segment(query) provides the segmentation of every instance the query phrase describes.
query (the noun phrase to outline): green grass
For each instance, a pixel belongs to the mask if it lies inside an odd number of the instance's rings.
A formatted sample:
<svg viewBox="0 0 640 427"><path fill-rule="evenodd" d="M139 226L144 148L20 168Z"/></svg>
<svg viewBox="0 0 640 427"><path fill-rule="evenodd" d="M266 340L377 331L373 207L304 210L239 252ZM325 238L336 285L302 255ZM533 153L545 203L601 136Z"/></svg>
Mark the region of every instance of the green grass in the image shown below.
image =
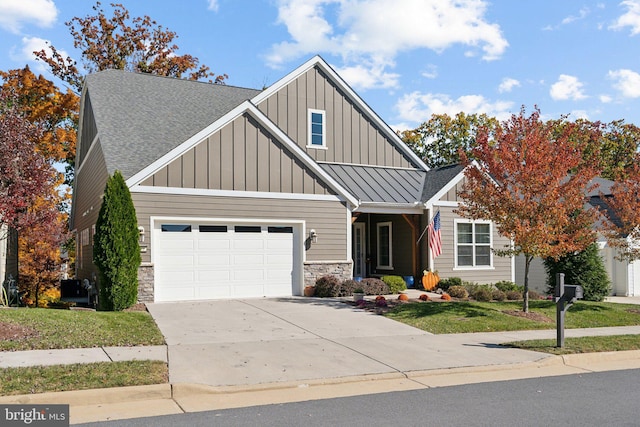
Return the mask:
<svg viewBox="0 0 640 427"><path fill-rule="evenodd" d="M543 329L555 329L556 305L551 301L530 301L529 307L531 312L545 316L553 322L541 322L506 314L505 311L522 311L522 302L418 302L397 305L385 316L435 334ZM640 307L632 305L601 302L577 302L568 311L565 318L565 328L585 328L640 325Z"/></svg>
<svg viewBox="0 0 640 427"><path fill-rule="evenodd" d="M615 351L640 350L640 335L618 335L616 336L600 336L573 338L565 338L564 347L560 348L556 347L557 342L555 339L533 340L512 342L503 344L504 346L553 354L555 355L585 353Z"/></svg>
<svg viewBox="0 0 640 427"><path fill-rule="evenodd" d="M0 309L0 322L19 325L30 328L36 331L38 335L20 340L0 340L0 351L15 350L79 348L106 346L164 345L163 337L149 313L140 311L126 312L104 312L48 309L34 308Z"/></svg>
<svg viewBox="0 0 640 427"><path fill-rule="evenodd" d="M8 368L0 369L0 392L1 396L91 389L140 385L160 384L168 382L168 368L166 363L155 361L128 361L124 362L105 362L85 364Z"/></svg>

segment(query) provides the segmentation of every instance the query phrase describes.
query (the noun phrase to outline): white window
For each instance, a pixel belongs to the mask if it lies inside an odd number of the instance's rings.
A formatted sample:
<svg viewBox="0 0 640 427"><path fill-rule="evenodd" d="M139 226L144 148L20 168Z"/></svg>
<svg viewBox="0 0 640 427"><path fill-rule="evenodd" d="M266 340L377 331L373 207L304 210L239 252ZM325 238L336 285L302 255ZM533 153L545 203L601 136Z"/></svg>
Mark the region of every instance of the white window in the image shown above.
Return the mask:
<svg viewBox="0 0 640 427"><path fill-rule="evenodd" d="M473 222L456 221L456 268L488 268L492 267L492 230L491 223L479 221Z"/></svg>
<svg viewBox="0 0 640 427"><path fill-rule="evenodd" d="M377 223L377 269L393 269L392 256L392 222L383 222L381 223Z"/></svg>
<svg viewBox="0 0 640 427"><path fill-rule="evenodd" d="M325 111L309 109L308 112L308 140L307 147L314 148L326 148L326 116Z"/></svg>

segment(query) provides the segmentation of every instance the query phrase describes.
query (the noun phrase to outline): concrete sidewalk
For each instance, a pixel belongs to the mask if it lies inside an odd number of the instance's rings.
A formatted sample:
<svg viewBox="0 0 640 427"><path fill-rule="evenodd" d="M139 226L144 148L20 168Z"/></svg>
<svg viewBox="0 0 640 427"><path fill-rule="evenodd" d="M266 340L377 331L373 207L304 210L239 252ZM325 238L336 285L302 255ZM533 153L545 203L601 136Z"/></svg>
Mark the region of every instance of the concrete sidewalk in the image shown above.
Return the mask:
<svg viewBox="0 0 640 427"><path fill-rule="evenodd" d="M0 367L58 364L140 359L164 360L169 362L170 383L162 385L0 397L0 403L70 403L72 423L148 416L395 391L471 383L582 373L605 370L640 368L640 351L561 356L501 347L500 342L555 337L556 330L434 335L336 301L301 298L289 298L279 300L266 299L169 304L152 304L148 307L166 338L167 346L0 352ZM566 337L602 335L640 334L640 326L610 328L566 329Z"/></svg>

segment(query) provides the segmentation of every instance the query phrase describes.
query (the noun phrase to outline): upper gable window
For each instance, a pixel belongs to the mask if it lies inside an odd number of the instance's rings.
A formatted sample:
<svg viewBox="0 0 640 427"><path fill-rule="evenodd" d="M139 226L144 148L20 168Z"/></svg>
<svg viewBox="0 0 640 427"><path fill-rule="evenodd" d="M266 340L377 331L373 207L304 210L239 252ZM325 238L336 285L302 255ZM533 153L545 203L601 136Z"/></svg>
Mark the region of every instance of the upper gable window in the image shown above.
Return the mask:
<svg viewBox="0 0 640 427"><path fill-rule="evenodd" d="M308 142L307 147L314 148L326 148L326 112L322 110L317 110L309 109L308 113L308 122L309 126L308 131Z"/></svg>

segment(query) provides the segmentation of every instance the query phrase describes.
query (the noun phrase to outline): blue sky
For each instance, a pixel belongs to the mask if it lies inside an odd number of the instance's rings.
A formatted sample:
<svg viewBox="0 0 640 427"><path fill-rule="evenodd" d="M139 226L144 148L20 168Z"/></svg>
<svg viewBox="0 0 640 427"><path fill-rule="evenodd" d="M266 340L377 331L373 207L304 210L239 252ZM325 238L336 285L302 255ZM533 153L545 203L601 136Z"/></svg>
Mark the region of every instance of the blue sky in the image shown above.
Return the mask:
<svg viewBox="0 0 640 427"><path fill-rule="evenodd" d="M536 104L545 118L556 118L563 114L608 122L617 118L640 126L640 0L595 1L433 0L182 0L120 0L133 16L149 15L164 27L177 32L180 52L195 55L215 72L229 74L227 84L256 88L270 85L315 54L323 56L388 124L397 129L413 128L435 113L484 113L504 119L524 105L530 112ZM0 69L5 70L31 65L33 71L47 73L34 59L30 51L42 48L47 40L79 61L80 56L64 23L73 17L89 15L94 2L82 0L0 0ZM102 4L109 12L108 0Z"/></svg>

